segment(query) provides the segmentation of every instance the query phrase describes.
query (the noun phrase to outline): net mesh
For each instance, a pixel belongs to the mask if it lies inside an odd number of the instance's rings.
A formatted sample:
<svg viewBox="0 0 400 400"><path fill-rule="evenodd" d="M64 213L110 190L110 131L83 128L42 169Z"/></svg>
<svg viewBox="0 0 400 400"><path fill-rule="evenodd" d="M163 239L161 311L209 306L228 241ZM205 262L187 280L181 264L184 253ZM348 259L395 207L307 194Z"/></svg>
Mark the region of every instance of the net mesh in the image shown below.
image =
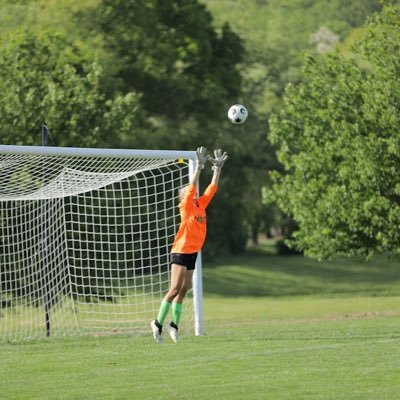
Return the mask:
<svg viewBox="0 0 400 400"><path fill-rule="evenodd" d="M49 336L82 335L103 335L115 333L143 333L149 331L149 321L155 317L162 298L168 288L169 276L169 253L179 221L178 194L177 188L188 182L188 163L171 158L97 157L59 156L16 154L0 154L0 337L4 342ZM193 328L193 303L186 300L182 329L184 334Z"/></svg>

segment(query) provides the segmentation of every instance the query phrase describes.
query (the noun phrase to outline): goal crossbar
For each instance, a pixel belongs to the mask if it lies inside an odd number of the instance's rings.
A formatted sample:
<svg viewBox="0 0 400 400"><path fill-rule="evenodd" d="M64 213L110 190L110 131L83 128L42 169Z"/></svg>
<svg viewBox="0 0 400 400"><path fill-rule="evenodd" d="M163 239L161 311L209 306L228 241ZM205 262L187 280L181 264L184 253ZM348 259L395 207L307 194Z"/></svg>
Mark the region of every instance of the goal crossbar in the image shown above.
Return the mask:
<svg viewBox="0 0 400 400"><path fill-rule="evenodd" d="M196 151L164 150L129 149L116 149L94 148L61 147L41 146L28 146L6 145L0 145L0 154L16 154L37 155L60 156L89 157L107 157L130 158L150 158L177 159L190 160L194 162L196 161Z"/></svg>

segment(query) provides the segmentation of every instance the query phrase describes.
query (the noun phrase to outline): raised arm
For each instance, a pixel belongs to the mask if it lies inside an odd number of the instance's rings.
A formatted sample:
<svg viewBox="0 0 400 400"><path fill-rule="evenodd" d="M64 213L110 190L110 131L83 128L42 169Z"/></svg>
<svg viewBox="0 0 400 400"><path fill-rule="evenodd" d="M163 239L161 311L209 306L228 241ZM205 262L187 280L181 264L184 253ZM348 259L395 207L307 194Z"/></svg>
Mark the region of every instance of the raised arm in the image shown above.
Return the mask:
<svg viewBox="0 0 400 400"><path fill-rule="evenodd" d="M208 160L209 156L206 155L207 151L208 150L204 147L199 147L196 152L196 156L197 160L196 166L190 182L191 185L193 185L197 186L198 184L201 171L204 167L207 160Z"/></svg>
<svg viewBox="0 0 400 400"><path fill-rule="evenodd" d="M223 150L219 149L218 150L214 150L214 158L210 157L210 160L213 165L212 167L213 173L211 184L218 185L219 180L222 167L225 162L228 158L228 156L226 152L222 152L222 151Z"/></svg>

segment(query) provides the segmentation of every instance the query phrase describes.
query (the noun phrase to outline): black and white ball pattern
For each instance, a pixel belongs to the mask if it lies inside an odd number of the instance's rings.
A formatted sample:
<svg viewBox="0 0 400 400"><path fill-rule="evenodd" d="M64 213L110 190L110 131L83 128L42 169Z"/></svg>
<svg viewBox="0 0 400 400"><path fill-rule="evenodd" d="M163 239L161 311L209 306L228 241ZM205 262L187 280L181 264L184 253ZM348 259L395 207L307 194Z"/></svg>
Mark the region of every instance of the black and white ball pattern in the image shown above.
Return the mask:
<svg viewBox="0 0 400 400"><path fill-rule="evenodd" d="M247 108L240 104L235 104L230 107L228 111L228 119L234 124L241 124L245 122L248 116L248 113Z"/></svg>

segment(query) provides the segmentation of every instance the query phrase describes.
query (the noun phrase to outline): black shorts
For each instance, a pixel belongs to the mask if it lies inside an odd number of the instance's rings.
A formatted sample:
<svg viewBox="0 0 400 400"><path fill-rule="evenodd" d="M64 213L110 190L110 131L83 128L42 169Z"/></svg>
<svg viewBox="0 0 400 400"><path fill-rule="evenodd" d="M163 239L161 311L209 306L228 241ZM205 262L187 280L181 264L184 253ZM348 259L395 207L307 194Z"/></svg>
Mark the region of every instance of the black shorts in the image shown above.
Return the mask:
<svg viewBox="0 0 400 400"><path fill-rule="evenodd" d="M189 270L193 270L195 269L195 265L198 253L194 253L187 254L181 253L171 253L170 257L171 261L171 264L176 264L184 266Z"/></svg>

